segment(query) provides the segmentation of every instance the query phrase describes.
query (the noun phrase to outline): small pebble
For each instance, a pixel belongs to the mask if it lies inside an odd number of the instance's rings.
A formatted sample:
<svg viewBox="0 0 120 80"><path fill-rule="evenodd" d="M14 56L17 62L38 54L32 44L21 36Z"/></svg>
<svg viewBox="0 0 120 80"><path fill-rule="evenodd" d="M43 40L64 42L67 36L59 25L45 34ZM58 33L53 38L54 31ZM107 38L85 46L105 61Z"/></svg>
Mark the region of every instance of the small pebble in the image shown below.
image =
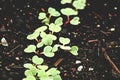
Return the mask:
<svg viewBox="0 0 120 80"><path fill-rule="evenodd" d="M90 67L89 70L89 71L93 71L95 69Z"/></svg>
<svg viewBox="0 0 120 80"><path fill-rule="evenodd" d="M75 62L76 64L80 64L82 62L80 60L76 60Z"/></svg>
<svg viewBox="0 0 120 80"><path fill-rule="evenodd" d="M78 71L82 71L83 67L82 65L77 68Z"/></svg>

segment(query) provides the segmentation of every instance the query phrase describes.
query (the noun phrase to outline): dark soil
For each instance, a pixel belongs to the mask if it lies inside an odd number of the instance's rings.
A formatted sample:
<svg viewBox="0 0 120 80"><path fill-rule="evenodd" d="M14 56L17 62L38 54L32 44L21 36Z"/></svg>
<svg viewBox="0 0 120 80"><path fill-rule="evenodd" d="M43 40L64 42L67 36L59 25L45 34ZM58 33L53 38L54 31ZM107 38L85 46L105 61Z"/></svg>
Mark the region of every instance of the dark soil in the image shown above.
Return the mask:
<svg viewBox="0 0 120 80"><path fill-rule="evenodd" d="M71 38L71 44L69 45L75 45L79 46L79 54L78 56L74 56L66 52L62 51L58 51L57 55L53 58L47 58L43 56L45 60L45 63L49 65L51 67L56 67L61 71L61 75L63 79L64 80L120 80L120 75L115 72L110 64L106 59L101 49L105 48L108 54L112 60L117 66L120 69L120 37L120 6L120 0L87 0L87 5L85 9L86 10L80 10L79 15L81 19L81 24L78 26L72 26L68 24L63 26L63 30L60 32L59 36L63 36ZM30 41L26 39L26 36L34 31L34 29L35 29L41 25L41 24L37 17L42 8L44 8L47 12L47 8L51 6L56 8L59 9L66 6L61 6L59 3L60 0L8 0L0 0L0 40L4 37L7 41L9 46L5 47L7 46L0 45L0 80L22 80L23 77L24 79L24 71L23 64L27 62L30 62L30 58L35 54L27 54L23 51L26 46L31 43L34 43L34 41ZM58 59L62 59L61 63L59 65L55 66L55 64ZM83 66L82 72L77 69L79 66ZM91 40L95 40L96 39L99 41L95 42L88 42ZM115 28L115 31L111 31L110 32L111 28ZM81 63L76 63L76 61L81 61ZM91 68L94 70L89 70ZM67 18L63 16L65 19Z"/></svg>

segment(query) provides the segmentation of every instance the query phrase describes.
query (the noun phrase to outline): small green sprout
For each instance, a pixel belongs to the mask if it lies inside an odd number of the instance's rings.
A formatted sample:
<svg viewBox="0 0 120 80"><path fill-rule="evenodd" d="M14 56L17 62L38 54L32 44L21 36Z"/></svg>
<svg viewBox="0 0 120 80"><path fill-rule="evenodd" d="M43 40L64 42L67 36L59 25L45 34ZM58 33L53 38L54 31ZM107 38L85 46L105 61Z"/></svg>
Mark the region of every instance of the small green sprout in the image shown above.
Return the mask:
<svg viewBox="0 0 120 80"><path fill-rule="evenodd" d="M76 0L73 2L73 6L77 9L84 9L86 5L86 0Z"/></svg>
<svg viewBox="0 0 120 80"><path fill-rule="evenodd" d="M33 56L32 61L34 64L42 64L44 60L43 59L38 57L39 56Z"/></svg>
<svg viewBox="0 0 120 80"><path fill-rule="evenodd" d="M38 28L33 32L33 33L27 36L27 39L32 40L37 39L37 38L40 34L40 32L42 32L48 29L47 28L46 26L42 26Z"/></svg>
<svg viewBox="0 0 120 80"><path fill-rule="evenodd" d="M29 40L35 40L37 41L36 45L32 45L32 44L27 46L24 50L24 52L29 53L37 53L36 50L37 49L38 51L40 47L43 51L39 52L42 54L46 56L47 57L54 57L55 53L56 52L60 49L59 48L61 49L69 52L75 56L78 55L78 47L76 46L69 46L70 40L71 39L63 37L57 36L55 35L58 34L59 34L62 29L62 27L64 19L61 15L61 13L66 16L67 16L67 22L66 20L65 24L70 22L70 24L75 25L79 25L80 23L80 19L78 15L78 10L80 9L84 9L86 4L86 0L61 0L61 4L65 4L69 3L74 7L70 8L70 7L63 8L58 11L55 8L51 7L48 8L48 12L47 13L43 12L40 12L38 18L39 19L40 19L43 25L34 30L34 32L28 35L27 38ZM24 64L24 67L27 69L24 73L26 77L22 80L62 80L60 75L60 71L55 68L49 68L49 66L45 65L43 65L44 59L35 55L32 58L32 63L28 63ZM8 46L8 44L3 44L3 42L6 42L4 38L1 40L1 44L4 46ZM51 17L54 17L55 19L55 21L51 21ZM72 18L72 19L69 18L73 17ZM61 44L58 44L59 43Z"/></svg>
<svg viewBox="0 0 120 80"><path fill-rule="evenodd" d="M63 18L62 17L58 17L55 21L55 23L54 21L55 25L61 26L63 23Z"/></svg>
<svg viewBox="0 0 120 80"><path fill-rule="evenodd" d="M71 0L61 0L61 4L71 3L73 1Z"/></svg>
<svg viewBox="0 0 120 80"><path fill-rule="evenodd" d="M44 55L48 57L53 57L55 55L53 51L52 53L52 47L50 46L46 46L43 51Z"/></svg>
<svg viewBox="0 0 120 80"><path fill-rule="evenodd" d="M40 13L39 14L38 19L40 19L41 20L46 18L46 13L42 12Z"/></svg>
<svg viewBox="0 0 120 80"><path fill-rule="evenodd" d="M49 26L49 30L53 32L60 32L61 30L61 29L60 25L57 25L53 23L52 22Z"/></svg>
<svg viewBox="0 0 120 80"><path fill-rule="evenodd" d="M77 54L78 56L78 47L76 46L72 46L70 50L71 53L76 56Z"/></svg>
<svg viewBox="0 0 120 80"><path fill-rule="evenodd" d="M63 44L64 45L69 44L70 43L70 39L68 38L60 37L59 40L59 42Z"/></svg>
<svg viewBox="0 0 120 80"><path fill-rule="evenodd" d="M73 25L77 25L81 23L80 22L79 19L80 21L79 17L75 17L69 22Z"/></svg>
<svg viewBox="0 0 120 80"><path fill-rule="evenodd" d="M78 11L73 10L75 9L69 8L64 8L60 10L62 11L61 12L62 14L67 16L76 15L78 14Z"/></svg>
<svg viewBox="0 0 120 80"><path fill-rule="evenodd" d="M35 55L35 56L32 57L32 59L33 65L32 63L28 63L24 64L24 67L27 69L24 73L25 75L27 77L22 80L62 80L60 75L60 71L53 67L51 68L50 69L47 65L43 65L43 60L44 62L43 58L39 58L39 57Z"/></svg>
<svg viewBox="0 0 120 80"><path fill-rule="evenodd" d="M48 12L50 15L51 16L57 17L61 15L60 14L55 8L49 7L48 10Z"/></svg>
<svg viewBox="0 0 120 80"><path fill-rule="evenodd" d="M24 52L29 53L36 52L36 46L34 45L28 45L28 47L24 49Z"/></svg>
<svg viewBox="0 0 120 80"><path fill-rule="evenodd" d="M49 25L49 21L50 21L46 16L46 18L42 20L42 24L43 23L47 25Z"/></svg>
<svg viewBox="0 0 120 80"><path fill-rule="evenodd" d="M37 42L37 48L41 48L44 44L43 42L39 42L38 44Z"/></svg>
<svg viewBox="0 0 120 80"><path fill-rule="evenodd" d="M34 76L27 76L27 77L22 80L36 80Z"/></svg>

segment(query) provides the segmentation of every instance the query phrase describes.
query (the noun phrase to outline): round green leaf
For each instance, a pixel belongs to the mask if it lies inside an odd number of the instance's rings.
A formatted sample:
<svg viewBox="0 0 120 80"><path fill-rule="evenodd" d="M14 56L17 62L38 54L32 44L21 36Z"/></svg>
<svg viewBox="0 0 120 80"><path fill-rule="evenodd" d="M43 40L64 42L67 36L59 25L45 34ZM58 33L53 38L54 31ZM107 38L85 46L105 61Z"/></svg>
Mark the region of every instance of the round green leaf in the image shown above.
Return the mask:
<svg viewBox="0 0 120 80"><path fill-rule="evenodd" d="M38 70L38 77L47 77L45 70Z"/></svg>
<svg viewBox="0 0 120 80"><path fill-rule="evenodd" d="M35 67L30 63L26 63L23 65L24 67L29 69Z"/></svg>
<svg viewBox="0 0 120 80"><path fill-rule="evenodd" d="M60 27L63 23L63 18L62 17L58 17L55 21L55 25L60 25Z"/></svg>
<svg viewBox="0 0 120 80"><path fill-rule="evenodd" d="M46 18L42 20L42 23L45 23L47 26L49 24L49 20L50 19Z"/></svg>
<svg viewBox="0 0 120 80"><path fill-rule="evenodd" d="M22 80L36 80L34 76L27 76L27 77Z"/></svg>
<svg viewBox="0 0 120 80"><path fill-rule="evenodd" d="M48 76L46 77L41 77L40 80L54 80L53 77Z"/></svg>
<svg viewBox="0 0 120 80"><path fill-rule="evenodd" d="M49 7L48 9L48 13L52 16L56 17L60 16L60 13L58 11L57 12L55 8Z"/></svg>
<svg viewBox="0 0 120 80"><path fill-rule="evenodd" d="M78 13L78 12L71 8L63 8L62 10L61 8L61 13L64 15L68 16L73 15L77 15Z"/></svg>
<svg viewBox="0 0 120 80"><path fill-rule="evenodd" d="M54 57L55 54L52 52L43 52L46 57Z"/></svg>
<svg viewBox="0 0 120 80"><path fill-rule="evenodd" d="M52 52L54 52L58 51L58 45L54 45L52 49Z"/></svg>
<svg viewBox="0 0 120 80"><path fill-rule="evenodd" d="M73 25L78 25L80 23L79 18L80 17L75 17L69 22Z"/></svg>
<svg viewBox="0 0 120 80"><path fill-rule="evenodd" d="M28 53L35 52L36 52L36 46L34 45L29 45L28 47L24 49L24 52Z"/></svg>
<svg viewBox="0 0 120 80"><path fill-rule="evenodd" d="M60 46L61 49L66 50L70 50L72 48L69 46L62 46L64 45Z"/></svg>
<svg viewBox="0 0 120 80"><path fill-rule="evenodd" d="M40 20L46 18L46 13L42 12L40 13L39 14L38 20L39 18Z"/></svg>
<svg viewBox="0 0 120 80"><path fill-rule="evenodd" d="M41 42L40 41L37 45L37 48L39 48L43 46L44 44Z"/></svg>
<svg viewBox="0 0 120 80"><path fill-rule="evenodd" d="M46 53L51 52L52 48L51 46L46 46L43 51Z"/></svg>
<svg viewBox="0 0 120 80"><path fill-rule="evenodd" d="M34 77L37 73L37 69L34 65L34 67L30 69L30 70L33 76L34 74Z"/></svg>
<svg viewBox="0 0 120 80"><path fill-rule="evenodd" d="M40 35L41 38L45 38L47 35L45 32L41 32Z"/></svg>
<svg viewBox="0 0 120 80"><path fill-rule="evenodd" d="M53 77L54 79L55 80L62 80L62 79L60 75L57 75Z"/></svg>
<svg viewBox="0 0 120 80"><path fill-rule="evenodd" d="M44 58L39 58L39 57L35 55L35 56L32 57L32 62L36 64L42 64L44 60L42 59Z"/></svg>
<svg viewBox="0 0 120 80"><path fill-rule="evenodd" d="M24 72L25 76L33 76L32 72L29 70L27 70Z"/></svg>
<svg viewBox="0 0 120 80"><path fill-rule="evenodd" d="M53 40L56 40L58 38L56 36L52 34L48 34L47 37Z"/></svg>
<svg viewBox="0 0 120 80"><path fill-rule="evenodd" d="M64 44L62 45L69 44L70 43L70 39L68 38L60 37L59 39L60 43Z"/></svg>
<svg viewBox="0 0 120 80"><path fill-rule="evenodd" d="M49 75L55 76L56 75L60 74L60 71L55 68L50 68L46 73Z"/></svg>
<svg viewBox="0 0 120 80"><path fill-rule="evenodd" d="M73 1L71 0L61 0L61 4L71 3Z"/></svg>
<svg viewBox="0 0 120 80"><path fill-rule="evenodd" d="M51 38L47 37L46 37L42 39L42 42L46 45L52 45L53 41Z"/></svg>
<svg viewBox="0 0 120 80"><path fill-rule="evenodd" d="M48 66L46 65L38 65L37 67L42 70L47 70L48 68Z"/></svg>
<svg viewBox="0 0 120 80"><path fill-rule="evenodd" d="M55 23L51 23L49 26L49 30L53 32L60 32L61 31L61 27L58 25L53 24Z"/></svg>
<svg viewBox="0 0 120 80"><path fill-rule="evenodd" d="M86 5L86 0L76 0L73 2L73 6L77 9L84 9Z"/></svg>
<svg viewBox="0 0 120 80"><path fill-rule="evenodd" d="M76 46L72 46L70 52L74 55L78 55L78 47Z"/></svg>
<svg viewBox="0 0 120 80"><path fill-rule="evenodd" d="M47 30L47 26L42 26L38 28L34 31L37 32L39 33L44 31Z"/></svg>
<svg viewBox="0 0 120 80"><path fill-rule="evenodd" d="M33 32L33 33L27 36L27 37L28 40L32 40L36 39L39 35L41 33L37 32Z"/></svg>

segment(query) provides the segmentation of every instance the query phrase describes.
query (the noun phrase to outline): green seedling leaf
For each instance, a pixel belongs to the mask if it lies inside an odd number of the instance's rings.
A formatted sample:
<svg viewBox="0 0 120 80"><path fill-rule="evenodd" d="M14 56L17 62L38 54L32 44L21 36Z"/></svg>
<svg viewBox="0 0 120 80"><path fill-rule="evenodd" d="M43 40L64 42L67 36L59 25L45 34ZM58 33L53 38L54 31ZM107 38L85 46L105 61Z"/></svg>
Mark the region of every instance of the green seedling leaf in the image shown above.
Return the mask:
<svg viewBox="0 0 120 80"><path fill-rule="evenodd" d="M55 25L57 25L61 26L63 23L63 18L62 17L58 17L55 21Z"/></svg>
<svg viewBox="0 0 120 80"><path fill-rule="evenodd" d="M36 80L34 76L27 76L27 77L22 80Z"/></svg>
<svg viewBox="0 0 120 80"><path fill-rule="evenodd" d="M69 22L73 25L77 25L81 23L80 22L79 19L80 21L79 17L75 17Z"/></svg>
<svg viewBox="0 0 120 80"><path fill-rule="evenodd" d="M25 76L33 76L32 72L29 70L27 70L24 72Z"/></svg>
<svg viewBox="0 0 120 80"><path fill-rule="evenodd" d="M38 19L40 19L41 20L46 18L46 13L42 12L40 13L39 14Z"/></svg>
<svg viewBox="0 0 120 80"><path fill-rule="evenodd" d="M54 45L52 49L52 52L54 52L58 51L58 47L60 47L58 45Z"/></svg>
<svg viewBox="0 0 120 80"><path fill-rule="evenodd" d="M52 45L53 41L51 38L47 37L46 37L42 39L42 42L46 45Z"/></svg>
<svg viewBox="0 0 120 80"><path fill-rule="evenodd" d="M43 77L47 77L47 75L45 71L46 70L38 70L38 77L41 77L39 78Z"/></svg>
<svg viewBox="0 0 120 80"><path fill-rule="evenodd" d="M35 56L32 57L32 62L35 64L42 64L44 60L42 59L44 58L39 58L39 57L35 55Z"/></svg>
<svg viewBox="0 0 120 80"><path fill-rule="evenodd" d="M84 9L86 5L86 0L76 0L73 2L73 6L77 9Z"/></svg>
<svg viewBox="0 0 120 80"><path fill-rule="evenodd" d="M34 31L37 33L38 31L38 33L43 32L46 30L47 30L47 26L42 26L38 28Z"/></svg>
<svg viewBox="0 0 120 80"><path fill-rule="evenodd" d="M52 52L43 52L46 57L54 57L55 54Z"/></svg>
<svg viewBox="0 0 120 80"><path fill-rule="evenodd" d="M61 4L71 3L73 1L71 0L61 0Z"/></svg>
<svg viewBox="0 0 120 80"><path fill-rule="evenodd" d="M24 67L29 69L35 67L30 63L26 63L23 65Z"/></svg>
<svg viewBox="0 0 120 80"><path fill-rule="evenodd" d="M47 26L49 24L49 20L50 19L46 18L42 20L42 23L45 23Z"/></svg>
<svg viewBox="0 0 120 80"><path fill-rule="evenodd" d="M61 74L60 73L60 71L55 68L50 68L46 73L49 75L53 76Z"/></svg>
<svg viewBox="0 0 120 80"><path fill-rule="evenodd" d="M40 35L41 38L45 38L47 35L45 32L41 32Z"/></svg>
<svg viewBox="0 0 120 80"><path fill-rule="evenodd" d="M61 45L60 48L64 50L70 50L72 48L69 46L65 46Z"/></svg>
<svg viewBox="0 0 120 80"><path fill-rule="evenodd" d="M48 13L52 16L56 17L60 16L60 13L58 11L57 12L55 8L49 7L48 9Z"/></svg>
<svg viewBox="0 0 120 80"><path fill-rule="evenodd" d="M51 53L52 50L52 47L50 46L46 46L43 51L44 55L48 57L53 57L55 55L52 51Z"/></svg>
<svg viewBox="0 0 120 80"><path fill-rule="evenodd" d="M30 70L33 76L34 74L34 77L37 73L37 68L35 66L32 68L30 68Z"/></svg>
<svg viewBox="0 0 120 80"><path fill-rule="evenodd" d="M78 13L78 12L71 8L63 8L62 10L61 8L61 13L64 15L68 16L73 15L77 15Z"/></svg>
<svg viewBox="0 0 120 80"><path fill-rule="evenodd" d="M60 37L59 40L59 42L63 44L64 45L69 44L70 43L70 39L68 38Z"/></svg>
<svg viewBox="0 0 120 80"><path fill-rule="evenodd" d="M44 53L51 52L52 51L52 47L50 46L46 46L43 51L46 52Z"/></svg>
<svg viewBox="0 0 120 80"><path fill-rule="evenodd" d="M37 67L42 70L47 70L48 68L48 66L46 65L38 65Z"/></svg>
<svg viewBox="0 0 120 80"><path fill-rule="evenodd" d="M74 55L78 55L78 47L76 46L72 46L70 52Z"/></svg>
<svg viewBox="0 0 120 80"><path fill-rule="evenodd" d="M56 36L52 34L48 34L47 37L53 40L56 40L58 38Z"/></svg>
<svg viewBox="0 0 120 80"><path fill-rule="evenodd" d="M47 26L42 26L38 28L33 32L33 33L27 36L27 39L32 40L37 38L40 34L40 32L42 32L46 30L47 30Z"/></svg>
<svg viewBox="0 0 120 80"><path fill-rule="evenodd" d="M37 45L37 48L40 48L44 45L43 42L39 42Z"/></svg>
<svg viewBox="0 0 120 80"><path fill-rule="evenodd" d="M55 80L62 80L62 79L60 75L57 75L53 77L54 79Z"/></svg>
<svg viewBox="0 0 120 80"><path fill-rule="evenodd" d="M34 45L29 45L28 47L24 49L24 52L28 53L35 52L36 52L36 46Z"/></svg>
<svg viewBox="0 0 120 80"><path fill-rule="evenodd" d="M36 39L39 35L41 33L37 32L33 32L33 33L28 35L27 38L28 40L32 40Z"/></svg>
<svg viewBox="0 0 120 80"><path fill-rule="evenodd" d="M47 76L49 77L41 77L40 80L54 80L53 77Z"/></svg>
<svg viewBox="0 0 120 80"><path fill-rule="evenodd" d="M49 26L49 30L53 32L60 32L61 31L61 27L58 25L53 24L55 23L51 23Z"/></svg>

